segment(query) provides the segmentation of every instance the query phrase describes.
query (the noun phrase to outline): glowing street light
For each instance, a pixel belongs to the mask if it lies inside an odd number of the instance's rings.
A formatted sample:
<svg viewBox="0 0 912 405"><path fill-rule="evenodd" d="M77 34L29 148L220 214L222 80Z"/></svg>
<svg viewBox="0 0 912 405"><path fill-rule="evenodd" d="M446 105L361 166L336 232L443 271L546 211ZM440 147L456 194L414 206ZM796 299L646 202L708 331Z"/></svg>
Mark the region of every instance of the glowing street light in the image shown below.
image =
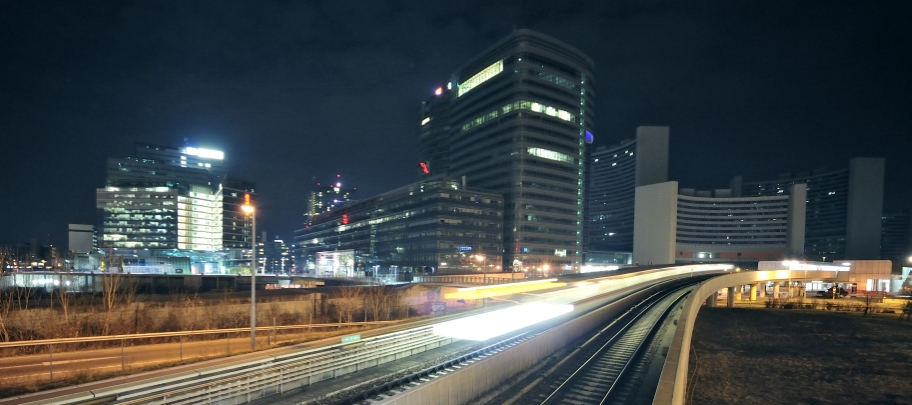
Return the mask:
<svg viewBox="0 0 912 405"><path fill-rule="evenodd" d="M486 285L486 272L487 274L486 265L486 256L482 255L476 255L476 260L477 260L483 263L483 285Z"/></svg>
<svg viewBox="0 0 912 405"><path fill-rule="evenodd" d="M251 351L254 351L256 347L256 275L257 270L256 253L257 248L256 241L256 221L255 208L250 203L250 195L245 193L245 204L240 207L242 209L246 216L250 216L252 220L252 251L251 274L251 308L250 325Z"/></svg>

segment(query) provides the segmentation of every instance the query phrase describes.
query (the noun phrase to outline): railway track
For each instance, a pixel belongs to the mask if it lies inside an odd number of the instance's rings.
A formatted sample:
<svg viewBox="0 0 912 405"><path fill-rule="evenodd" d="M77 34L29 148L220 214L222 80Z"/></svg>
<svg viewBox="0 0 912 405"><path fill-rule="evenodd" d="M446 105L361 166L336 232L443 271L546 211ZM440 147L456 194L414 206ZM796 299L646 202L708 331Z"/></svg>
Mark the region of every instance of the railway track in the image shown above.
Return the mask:
<svg viewBox="0 0 912 405"><path fill-rule="evenodd" d="M662 321L680 300L690 292L692 286L686 286L664 293L658 293L648 298L599 331L547 372L543 377L521 391L523 395L515 397L504 404L566 405L615 404L630 404L635 396L639 381L649 365L645 358L639 354L652 343L652 338L662 325Z"/></svg>

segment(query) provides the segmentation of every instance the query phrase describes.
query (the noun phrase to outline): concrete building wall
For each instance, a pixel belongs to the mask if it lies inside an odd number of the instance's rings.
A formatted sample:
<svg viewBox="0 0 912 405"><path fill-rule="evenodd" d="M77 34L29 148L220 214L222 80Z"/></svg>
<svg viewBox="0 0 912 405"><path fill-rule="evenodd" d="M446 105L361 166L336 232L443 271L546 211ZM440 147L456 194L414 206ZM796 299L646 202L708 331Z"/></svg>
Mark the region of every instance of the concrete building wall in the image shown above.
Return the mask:
<svg viewBox="0 0 912 405"><path fill-rule="evenodd" d="M873 259L879 257L880 249L880 239L883 203L883 185L885 160L881 158L855 158L850 160L846 236L846 251L845 258L850 259Z"/></svg>
<svg viewBox="0 0 912 405"><path fill-rule="evenodd" d="M95 248L95 228L93 225L75 224L68 224L68 250L75 253L87 253L93 251Z"/></svg>
<svg viewBox="0 0 912 405"><path fill-rule="evenodd" d="M844 260L839 262L842 264L849 263L849 283L857 283L857 289L859 292L868 291L885 291L890 292L890 283L892 267L892 262L888 260Z"/></svg>
<svg viewBox="0 0 912 405"><path fill-rule="evenodd" d="M674 263L675 259L676 230L677 222L677 198L678 182L667 182L637 187L635 194L636 205L634 215L634 231L633 262L643 264L665 264Z"/></svg>
<svg viewBox="0 0 912 405"><path fill-rule="evenodd" d="M663 126L642 126L637 128L636 163L636 180L635 184L637 187L647 185L668 182L669 127Z"/></svg>
<svg viewBox="0 0 912 405"><path fill-rule="evenodd" d="M801 183L790 186L789 191L788 216L789 214L787 229L787 254L796 257L804 257L804 252L806 217L807 183Z"/></svg>

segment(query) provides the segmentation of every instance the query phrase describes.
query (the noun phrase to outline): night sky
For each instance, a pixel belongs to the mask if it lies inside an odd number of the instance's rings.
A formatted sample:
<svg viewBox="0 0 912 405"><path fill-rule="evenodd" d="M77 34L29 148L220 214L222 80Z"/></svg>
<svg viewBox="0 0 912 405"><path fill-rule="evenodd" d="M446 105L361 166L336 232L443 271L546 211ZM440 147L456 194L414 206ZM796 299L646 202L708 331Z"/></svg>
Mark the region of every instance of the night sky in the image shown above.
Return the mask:
<svg viewBox="0 0 912 405"><path fill-rule="evenodd" d="M747 181L773 178L784 172L846 167L851 156L886 157L885 213L912 205L910 158L912 112L912 1L715 1L695 2L601 1L458 1L450 5L413 1L239 2L219 1L4 1L0 2L0 141L3 197L0 209L0 244L27 242L31 237L65 248L67 223L95 224L95 189L104 185L105 158L132 155L135 141L182 146L186 137L192 145L224 150L231 174L257 181L260 202L257 228L289 240L304 218L305 194L315 182L330 180L337 174L363 198L415 181L415 150L420 104L463 63L516 28L531 28L570 44L593 58L596 68L596 145L609 145L634 136L637 125L671 126L670 177L685 186L706 189L727 187L729 178L742 173Z"/></svg>

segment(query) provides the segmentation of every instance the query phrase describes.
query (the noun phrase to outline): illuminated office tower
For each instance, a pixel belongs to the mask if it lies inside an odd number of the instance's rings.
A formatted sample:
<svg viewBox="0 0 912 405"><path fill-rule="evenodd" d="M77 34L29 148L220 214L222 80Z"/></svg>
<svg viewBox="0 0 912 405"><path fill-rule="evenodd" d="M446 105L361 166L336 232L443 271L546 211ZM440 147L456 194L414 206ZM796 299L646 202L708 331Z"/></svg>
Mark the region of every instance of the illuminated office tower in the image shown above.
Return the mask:
<svg viewBox="0 0 912 405"><path fill-rule="evenodd" d="M108 159L106 186L97 190L97 206L102 216L100 244L103 248L154 249L213 251L221 250L225 245L226 227L243 235L250 222L246 217L232 214L233 205L224 204L224 191L231 192L231 202L239 198L238 193L253 192L252 183L235 180L225 175L224 153L220 151L193 147L178 147L141 143L137 143L134 156ZM246 238L231 241L236 245L228 246L239 248L250 245ZM235 220L231 225L226 222L226 218ZM226 184L233 188L222 188Z"/></svg>
<svg viewBox="0 0 912 405"><path fill-rule="evenodd" d="M585 148L593 127L593 62L578 50L553 38L528 30L517 30L472 59L456 71L447 85L434 93L444 99L425 102L420 119L422 136L431 138L427 141L419 141L419 159L430 159L432 171L443 165L453 179L465 177L467 186L494 191L504 196L504 269L554 272L577 271L582 263L582 248ZM439 151L446 149L445 159L441 161Z"/></svg>

